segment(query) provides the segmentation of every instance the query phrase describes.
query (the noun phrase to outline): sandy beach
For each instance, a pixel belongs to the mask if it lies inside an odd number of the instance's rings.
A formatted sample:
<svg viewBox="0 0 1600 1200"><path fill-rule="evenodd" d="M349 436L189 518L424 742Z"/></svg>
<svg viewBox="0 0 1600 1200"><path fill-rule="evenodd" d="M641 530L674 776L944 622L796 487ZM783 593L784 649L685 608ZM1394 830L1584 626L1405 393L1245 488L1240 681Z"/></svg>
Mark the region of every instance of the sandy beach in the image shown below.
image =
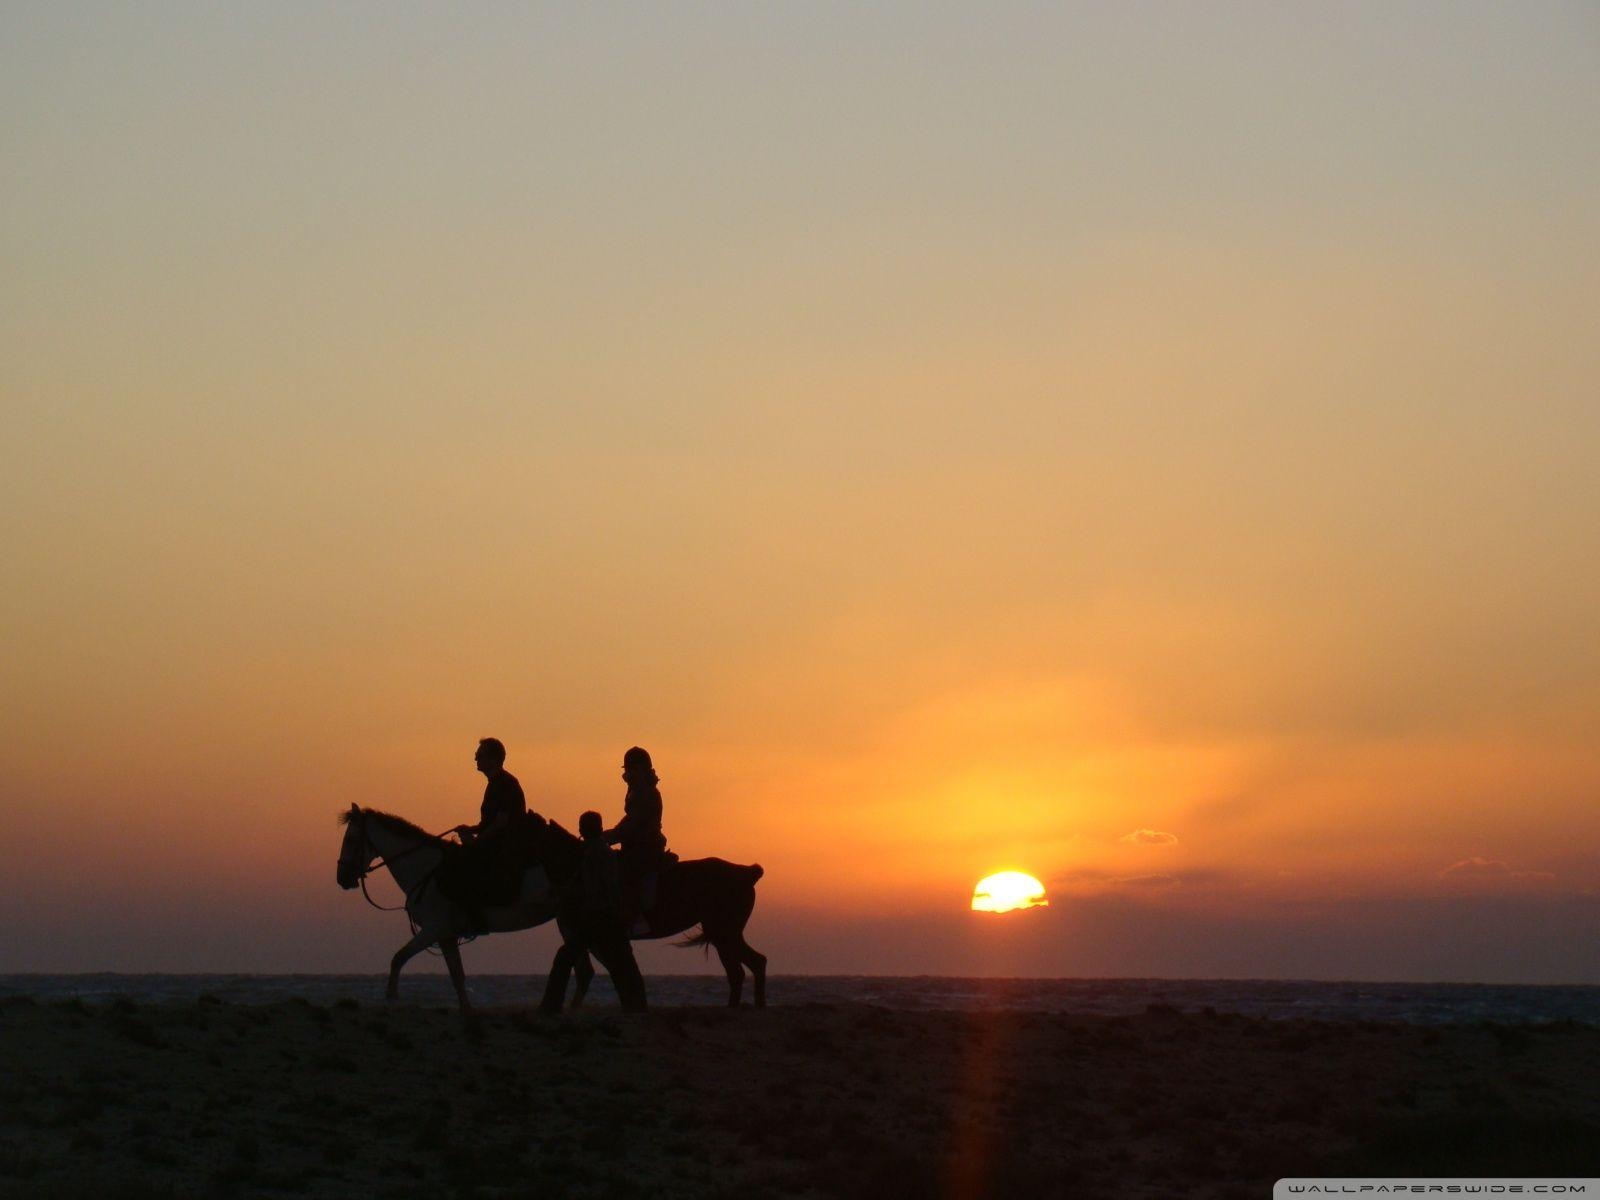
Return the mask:
<svg viewBox="0 0 1600 1200"><path fill-rule="evenodd" d="M1292 1022L1156 1010L1134 1018L892 1011L862 1005L816 1005L759 1010L663 1009L635 1018L601 1007L551 1020L504 1008L465 1021L449 1009L293 1001L270 1005L43 1002L13 997L0 1006L0 1196L32 1196L485 1196L1264 1196L1275 1177L1319 1173L1598 1173L1600 1160L1600 1030L1581 1025L1416 1027L1384 1024Z"/></svg>

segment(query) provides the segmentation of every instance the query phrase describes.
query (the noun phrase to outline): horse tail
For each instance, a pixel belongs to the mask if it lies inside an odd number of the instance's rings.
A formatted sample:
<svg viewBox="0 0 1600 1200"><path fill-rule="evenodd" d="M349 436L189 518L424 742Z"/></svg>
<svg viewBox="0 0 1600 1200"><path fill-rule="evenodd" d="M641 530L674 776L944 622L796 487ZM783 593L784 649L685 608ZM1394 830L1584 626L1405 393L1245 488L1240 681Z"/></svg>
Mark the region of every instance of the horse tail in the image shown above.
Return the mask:
<svg viewBox="0 0 1600 1200"><path fill-rule="evenodd" d="M689 948L698 946L705 947L708 954L711 943L711 938L702 926L699 931L674 943L679 948Z"/></svg>
<svg viewBox="0 0 1600 1200"><path fill-rule="evenodd" d="M754 903L754 886L764 875L764 869L759 863L747 866L722 862L719 866L724 869L731 868L730 874L739 883L751 888L749 895L749 905ZM708 955L716 940L703 922L697 932L674 943L679 948L702 947ZM739 936L750 910L746 907L738 920L734 936ZM726 933L726 921L711 913L714 923Z"/></svg>

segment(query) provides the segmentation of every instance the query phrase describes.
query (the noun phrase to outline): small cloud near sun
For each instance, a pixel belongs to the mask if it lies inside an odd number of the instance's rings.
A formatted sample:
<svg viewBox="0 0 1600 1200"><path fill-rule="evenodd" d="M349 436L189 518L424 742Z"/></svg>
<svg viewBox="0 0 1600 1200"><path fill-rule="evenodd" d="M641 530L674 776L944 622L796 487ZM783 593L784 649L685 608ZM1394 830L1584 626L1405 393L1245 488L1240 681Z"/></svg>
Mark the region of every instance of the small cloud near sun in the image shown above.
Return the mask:
<svg viewBox="0 0 1600 1200"><path fill-rule="evenodd" d="M1136 876L1114 878L1108 881L1113 884L1143 887L1161 887L1176 886L1182 882L1180 878L1176 876L1163 874L1151 874Z"/></svg>
<svg viewBox="0 0 1600 1200"><path fill-rule="evenodd" d="M1551 873L1539 871L1515 871L1504 861L1487 859L1480 856L1474 856L1449 865L1439 872L1440 879L1550 879L1555 877Z"/></svg>
<svg viewBox="0 0 1600 1200"><path fill-rule="evenodd" d="M1140 828L1119 838L1120 842L1155 845L1170 845L1177 844L1179 840L1175 834L1147 828Z"/></svg>
<svg viewBox="0 0 1600 1200"><path fill-rule="evenodd" d="M1480 856L1475 856L1457 862L1441 870L1439 874L1442 878L1457 877L1503 877L1510 875L1510 866L1503 861L1486 859Z"/></svg>

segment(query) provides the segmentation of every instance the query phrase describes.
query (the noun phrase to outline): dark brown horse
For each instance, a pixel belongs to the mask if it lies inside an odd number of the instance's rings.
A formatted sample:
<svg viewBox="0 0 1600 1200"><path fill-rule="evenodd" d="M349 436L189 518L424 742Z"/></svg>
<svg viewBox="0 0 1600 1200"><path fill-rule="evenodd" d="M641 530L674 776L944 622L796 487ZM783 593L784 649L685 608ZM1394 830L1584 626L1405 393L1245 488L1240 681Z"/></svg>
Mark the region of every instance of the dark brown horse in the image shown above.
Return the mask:
<svg viewBox="0 0 1600 1200"><path fill-rule="evenodd" d="M755 905L755 885L764 873L759 865L742 866L716 858L681 861L660 873L655 906L646 914L649 930L633 935L633 940L651 940L677 935L699 926L701 931L680 944L708 946L717 951L729 982L729 1006L740 1005L746 965L752 973L754 1005L764 1008L766 957L747 944L743 933ZM553 821L540 828L537 855L555 885L571 898L556 916L564 940L553 961L540 1011L558 1013L564 1003L568 977L577 970L581 988L592 971L587 958L594 947L593 924L581 908L581 888L575 886L583 855L583 841ZM618 990L626 1008L643 1008L643 995L625 996Z"/></svg>

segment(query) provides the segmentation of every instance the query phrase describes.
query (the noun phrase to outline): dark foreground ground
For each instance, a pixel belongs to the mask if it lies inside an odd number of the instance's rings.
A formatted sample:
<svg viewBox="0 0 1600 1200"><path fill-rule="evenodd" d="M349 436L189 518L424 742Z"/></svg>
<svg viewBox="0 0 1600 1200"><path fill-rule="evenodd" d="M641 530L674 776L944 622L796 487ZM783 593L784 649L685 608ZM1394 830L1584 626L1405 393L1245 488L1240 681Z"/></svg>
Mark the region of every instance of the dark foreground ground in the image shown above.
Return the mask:
<svg viewBox="0 0 1600 1200"><path fill-rule="evenodd" d="M1600 1174L1600 1029L1580 1025L1431 1027L1283 1022L1159 1011L1125 1019L989 1013L911 1013L848 1005L745 1010L672 1009L631 1018L603 1009L551 1020L499 1009L466 1024L453 1011L296 1002L263 1006L46 1003L0 1000L0 1196L140 1200L174 1196L595 1197L1265 1197L1278 1176L1320 1174Z"/></svg>

